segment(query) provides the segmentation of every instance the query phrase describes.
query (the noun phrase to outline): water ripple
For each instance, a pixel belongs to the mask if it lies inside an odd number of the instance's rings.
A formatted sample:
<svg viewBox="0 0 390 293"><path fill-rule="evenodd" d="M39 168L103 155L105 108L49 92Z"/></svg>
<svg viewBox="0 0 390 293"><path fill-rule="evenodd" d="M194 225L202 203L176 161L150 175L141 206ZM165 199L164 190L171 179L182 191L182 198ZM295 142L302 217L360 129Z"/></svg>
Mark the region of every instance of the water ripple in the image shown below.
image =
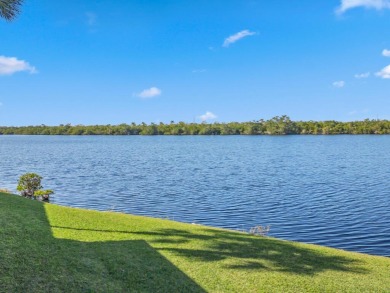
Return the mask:
<svg viewBox="0 0 390 293"><path fill-rule="evenodd" d="M45 178L44 185L56 191L53 201L58 204L102 210L111 210L241 230L257 225L271 225L270 235L286 239L321 244L354 251L390 256L390 151L390 136L295 136L273 137L235 136L229 137L113 137L7 136L0 136L0 187L15 190L17 180L20 175L27 172L37 172Z"/></svg>

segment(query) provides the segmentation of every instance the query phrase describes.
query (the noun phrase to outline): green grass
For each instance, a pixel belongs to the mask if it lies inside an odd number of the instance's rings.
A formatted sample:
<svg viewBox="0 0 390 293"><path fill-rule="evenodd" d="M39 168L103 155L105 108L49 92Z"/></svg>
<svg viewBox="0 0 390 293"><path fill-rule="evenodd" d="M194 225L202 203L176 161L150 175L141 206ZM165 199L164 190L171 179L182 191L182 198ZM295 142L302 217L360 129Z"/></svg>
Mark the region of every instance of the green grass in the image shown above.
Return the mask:
<svg viewBox="0 0 390 293"><path fill-rule="evenodd" d="M107 212L101 212L71 208L38 202L0 193L0 292L309 292L390 292L390 258L354 253L323 247L259 237L231 231L158 219Z"/></svg>

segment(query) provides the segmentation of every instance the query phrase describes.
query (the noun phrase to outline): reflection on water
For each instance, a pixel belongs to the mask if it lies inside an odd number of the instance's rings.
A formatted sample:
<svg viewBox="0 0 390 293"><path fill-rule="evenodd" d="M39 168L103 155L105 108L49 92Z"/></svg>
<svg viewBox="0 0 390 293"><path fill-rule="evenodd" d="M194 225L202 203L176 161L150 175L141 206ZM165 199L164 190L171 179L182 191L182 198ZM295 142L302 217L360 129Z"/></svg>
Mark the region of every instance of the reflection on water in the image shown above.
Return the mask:
<svg viewBox="0 0 390 293"><path fill-rule="evenodd" d="M272 225L269 235L281 238L325 245L362 252L390 256L390 136L292 136L272 137L268 136L160 137L127 136L115 137L100 136L76 137L52 136L1 136L0 141L0 187L15 190L17 180L20 175L27 172L36 172L44 177L44 187L57 191L52 201L59 204L103 210L113 210L235 229L246 229L258 225Z"/></svg>

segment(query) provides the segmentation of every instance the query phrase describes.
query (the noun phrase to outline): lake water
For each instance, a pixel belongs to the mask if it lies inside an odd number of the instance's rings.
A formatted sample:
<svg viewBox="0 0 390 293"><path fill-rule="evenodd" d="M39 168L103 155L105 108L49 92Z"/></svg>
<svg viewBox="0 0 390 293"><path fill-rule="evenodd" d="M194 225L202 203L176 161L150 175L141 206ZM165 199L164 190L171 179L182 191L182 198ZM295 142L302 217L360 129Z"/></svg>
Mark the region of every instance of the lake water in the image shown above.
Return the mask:
<svg viewBox="0 0 390 293"><path fill-rule="evenodd" d="M0 136L0 187L15 190L18 177L26 172L35 172L44 177L43 187L53 189L57 192L51 201L58 204L101 210L113 210L233 229L246 229L258 225L271 225L270 236L379 255L390 256L390 136L184 136L180 137L158 136L86 136L82 137L66 136Z"/></svg>

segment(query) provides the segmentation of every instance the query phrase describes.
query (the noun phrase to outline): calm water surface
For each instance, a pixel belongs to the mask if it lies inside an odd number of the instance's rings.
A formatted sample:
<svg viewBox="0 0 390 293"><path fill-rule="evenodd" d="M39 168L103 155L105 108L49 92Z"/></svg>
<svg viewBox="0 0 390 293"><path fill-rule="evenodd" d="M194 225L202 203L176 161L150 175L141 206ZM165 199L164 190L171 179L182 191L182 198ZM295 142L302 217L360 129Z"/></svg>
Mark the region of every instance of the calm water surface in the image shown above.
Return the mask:
<svg viewBox="0 0 390 293"><path fill-rule="evenodd" d="M259 136L194 136L190 137L100 136L74 137L69 136L0 136L0 187L15 190L18 177L25 172L36 172L44 177L43 187L56 190L56 194L52 201L58 204L102 210L114 210L137 214L234 229L247 229L256 225L271 225L270 235L280 238L324 245L355 251L390 256L390 136L283 136L279 137Z"/></svg>

